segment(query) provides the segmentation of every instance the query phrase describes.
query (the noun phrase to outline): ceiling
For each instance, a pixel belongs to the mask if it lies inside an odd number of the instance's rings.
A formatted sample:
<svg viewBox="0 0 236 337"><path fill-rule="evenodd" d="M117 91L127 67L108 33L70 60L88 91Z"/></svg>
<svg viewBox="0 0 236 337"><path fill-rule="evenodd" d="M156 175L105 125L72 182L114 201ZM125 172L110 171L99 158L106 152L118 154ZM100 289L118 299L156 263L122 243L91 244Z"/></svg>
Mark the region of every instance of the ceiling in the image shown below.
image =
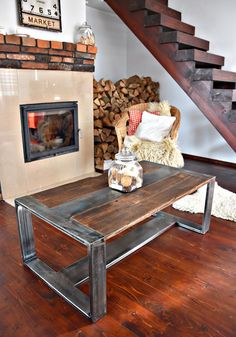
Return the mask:
<svg viewBox="0 0 236 337"><path fill-rule="evenodd" d="M86 5L90 7L91 7L104 11L108 12L112 12L112 9L103 1L105 0L86 0Z"/></svg>

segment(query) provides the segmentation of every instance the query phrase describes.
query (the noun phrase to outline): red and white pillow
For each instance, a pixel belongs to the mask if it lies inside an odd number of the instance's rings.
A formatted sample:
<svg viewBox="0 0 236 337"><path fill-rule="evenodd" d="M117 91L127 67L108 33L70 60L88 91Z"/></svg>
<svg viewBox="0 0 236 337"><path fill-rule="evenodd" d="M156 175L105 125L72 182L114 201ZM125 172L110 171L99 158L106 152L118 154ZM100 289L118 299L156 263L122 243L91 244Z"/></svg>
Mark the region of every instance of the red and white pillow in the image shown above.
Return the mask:
<svg viewBox="0 0 236 337"><path fill-rule="evenodd" d="M144 112L143 110L143 112L136 110L130 110L129 115L129 120L128 135L130 136L134 135L139 125L142 121L142 116ZM160 115L160 112L158 111L154 111L148 113L155 115Z"/></svg>

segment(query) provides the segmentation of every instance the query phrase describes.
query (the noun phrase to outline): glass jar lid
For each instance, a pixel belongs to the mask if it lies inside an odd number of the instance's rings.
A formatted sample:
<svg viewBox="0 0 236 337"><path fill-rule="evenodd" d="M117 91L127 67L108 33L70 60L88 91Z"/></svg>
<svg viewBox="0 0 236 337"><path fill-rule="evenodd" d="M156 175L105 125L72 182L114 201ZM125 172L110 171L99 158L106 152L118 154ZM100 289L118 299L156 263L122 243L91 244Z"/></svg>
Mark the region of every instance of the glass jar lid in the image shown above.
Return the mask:
<svg viewBox="0 0 236 337"><path fill-rule="evenodd" d="M136 160L136 156L126 148L124 147L121 152L120 152L115 155L115 159L117 160L129 162L130 161Z"/></svg>
<svg viewBox="0 0 236 337"><path fill-rule="evenodd" d="M81 28L86 28L91 29L91 26L87 24L89 23L85 22L84 23L83 22L81 26L79 26L79 30Z"/></svg>

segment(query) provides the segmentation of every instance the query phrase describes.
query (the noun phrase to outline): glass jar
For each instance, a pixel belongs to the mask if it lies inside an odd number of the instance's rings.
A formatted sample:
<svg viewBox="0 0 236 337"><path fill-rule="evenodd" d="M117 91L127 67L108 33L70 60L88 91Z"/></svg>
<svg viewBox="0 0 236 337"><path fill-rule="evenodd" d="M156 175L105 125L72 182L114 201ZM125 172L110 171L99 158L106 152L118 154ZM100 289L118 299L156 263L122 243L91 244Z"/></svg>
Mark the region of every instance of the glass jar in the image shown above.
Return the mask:
<svg viewBox="0 0 236 337"><path fill-rule="evenodd" d="M76 36L76 43L81 43L87 45L95 45L95 37L90 25L87 24L87 22L84 22L79 28L77 33Z"/></svg>
<svg viewBox="0 0 236 337"><path fill-rule="evenodd" d="M115 159L112 164L108 172L108 179L109 187L123 192L130 192L136 189L141 187L143 183L143 170L141 166L136 159L135 155L124 148L120 153L116 154Z"/></svg>

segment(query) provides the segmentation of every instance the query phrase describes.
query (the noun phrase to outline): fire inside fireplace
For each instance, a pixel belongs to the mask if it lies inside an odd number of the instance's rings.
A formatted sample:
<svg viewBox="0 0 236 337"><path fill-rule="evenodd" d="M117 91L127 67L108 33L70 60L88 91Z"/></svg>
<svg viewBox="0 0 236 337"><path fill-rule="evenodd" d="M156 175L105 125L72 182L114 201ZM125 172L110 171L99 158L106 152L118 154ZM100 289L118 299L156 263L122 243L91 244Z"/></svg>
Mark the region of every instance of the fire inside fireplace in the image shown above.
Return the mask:
<svg viewBox="0 0 236 337"><path fill-rule="evenodd" d="M20 106L21 113L22 131L24 154L25 162L28 162L49 157L63 154L71 152L78 151L79 147L78 140L78 109L77 102L58 102L56 103L45 103L25 105Z"/></svg>

